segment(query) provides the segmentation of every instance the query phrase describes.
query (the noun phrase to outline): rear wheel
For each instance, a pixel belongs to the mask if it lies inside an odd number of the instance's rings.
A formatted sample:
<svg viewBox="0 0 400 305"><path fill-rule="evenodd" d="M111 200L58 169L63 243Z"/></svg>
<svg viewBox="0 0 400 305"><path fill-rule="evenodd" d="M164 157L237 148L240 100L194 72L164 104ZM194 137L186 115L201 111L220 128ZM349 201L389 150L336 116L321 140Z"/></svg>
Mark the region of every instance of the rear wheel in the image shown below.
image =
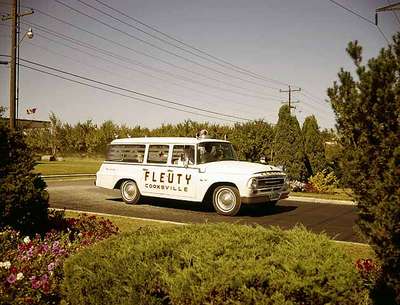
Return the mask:
<svg viewBox="0 0 400 305"><path fill-rule="evenodd" d="M135 204L139 201L140 197L140 193L136 183L132 180L127 180L122 183L122 184L120 189L122 198L125 203L130 204Z"/></svg>
<svg viewBox="0 0 400 305"><path fill-rule="evenodd" d="M216 212L221 215L228 216L232 216L236 215L239 211L241 206L241 201L239 192L237 188L232 186L218 186L213 193L213 205Z"/></svg>

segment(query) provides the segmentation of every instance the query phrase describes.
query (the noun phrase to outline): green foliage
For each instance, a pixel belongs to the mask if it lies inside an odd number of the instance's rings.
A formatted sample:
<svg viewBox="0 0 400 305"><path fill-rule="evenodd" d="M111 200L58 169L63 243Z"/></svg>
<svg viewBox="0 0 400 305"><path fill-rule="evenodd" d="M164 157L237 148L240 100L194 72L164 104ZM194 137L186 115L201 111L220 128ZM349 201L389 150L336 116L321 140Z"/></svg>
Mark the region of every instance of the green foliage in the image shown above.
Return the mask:
<svg viewBox="0 0 400 305"><path fill-rule="evenodd" d="M315 175L310 177L308 181L311 185L311 187L315 192L322 193L334 193L337 187L338 183L337 179L334 173L332 172L327 173L327 170L322 170L324 171L318 172Z"/></svg>
<svg viewBox="0 0 400 305"><path fill-rule="evenodd" d="M174 125L170 124L164 124L160 127L152 130L138 126L131 128L124 125L117 125L110 121L106 121L100 125L94 124L90 119L82 123L80 122L73 126L67 123L62 123L52 112L50 118L51 124L51 128L26 130L28 145L37 153L53 154L56 152L61 155L72 154L78 154L82 156L89 155L104 155L107 145L116 138L137 137L151 136L160 137L194 137L201 129L207 129L211 137L222 139L226 137L231 140L236 149L241 160L258 161L264 156L270 156L274 131L272 125L261 120L243 123L237 123L233 126L194 122L189 120Z"/></svg>
<svg viewBox="0 0 400 305"><path fill-rule="evenodd" d="M306 165L309 177L316 173L325 169L326 169L327 164L325 156L325 151L323 138L319 129L317 121L314 115L305 118L302 129L302 133L304 141L304 148L306 160Z"/></svg>
<svg viewBox="0 0 400 305"><path fill-rule="evenodd" d="M212 225L194 225L163 229L153 229L147 228L112 238L87 249L68 259L64 265L65 278L63 284L66 302L71 305L84 304L105 304L109 305L138 304L187 304L279 304L283 305L298 304L368 304L368 294L352 262L337 245L332 242L324 235L317 235L300 228L285 231L275 228L270 229L230 224L214 224Z"/></svg>
<svg viewBox="0 0 400 305"><path fill-rule="evenodd" d="M338 75L339 83L335 82L327 91L337 118L337 127L340 134L343 151L342 166L348 182L355 194L355 199L358 203L359 214L358 225L373 247L381 263L384 277L383 282L393 288L397 297L397 302L400 303L400 148L400 81L399 77L400 65L400 33L394 37L394 43L387 48L381 50L378 56L369 60L367 65L362 65L361 48L357 42L349 43L347 51L352 58L356 67L356 80L351 73L341 69Z"/></svg>
<svg viewBox="0 0 400 305"><path fill-rule="evenodd" d="M42 232L47 228L48 214L47 210L48 206L48 195L45 182L41 179L39 175L32 173L34 163L31 150L28 148L20 131L11 131L5 126L0 124L0 223L0 229L10 226L26 234L32 234L36 232Z"/></svg>
<svg viewBox="0 0 400 305"><path fill-rule="evenodd" d="M243 160L252 161L259 161L261 157L267 157L267 160L271 154L271 144L273 141L274 135L274 131L272 125L261 120L257 121L253 121L239 124L240 123L236 123L230 135L229 139L236 148L239 159Z"/></svg>
<svg viewBox="0 0 400 305"><path fill-rule="evenodd" d="M303 143L303 139L299 123L296 117L290 114L290 109L288 105L285 105L280 108L278 121L275 132L274 151L273 163L284 168L291 180L295 180L304 181L307 174L307 170L304 163L305 157Z"/></svg>

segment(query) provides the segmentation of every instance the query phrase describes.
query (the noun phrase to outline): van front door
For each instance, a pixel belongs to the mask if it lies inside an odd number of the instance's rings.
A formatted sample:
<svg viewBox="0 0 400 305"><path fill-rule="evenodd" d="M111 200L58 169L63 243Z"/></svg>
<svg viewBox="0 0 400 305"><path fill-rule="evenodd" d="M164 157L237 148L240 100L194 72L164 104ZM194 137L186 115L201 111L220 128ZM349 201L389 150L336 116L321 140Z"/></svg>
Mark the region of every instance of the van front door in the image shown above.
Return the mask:
<svg viewBox="0 0 400 305"><path fill-rule="evenodd" d="M194 158L194 145L193 148L193 157L190 157L190 150L187 148L187 156L186 160L184 159L185 149L188 146L179 145L175 145L172 150L172 154L170 163L165 155L168 151L168 145L149 145L149 155L148 153L147 165L144 169L143 179L144 189L147 195L173 199L190 200L195 200L197 192L196 183L196 178L198 175L198 170L193 168Z"/></svg>

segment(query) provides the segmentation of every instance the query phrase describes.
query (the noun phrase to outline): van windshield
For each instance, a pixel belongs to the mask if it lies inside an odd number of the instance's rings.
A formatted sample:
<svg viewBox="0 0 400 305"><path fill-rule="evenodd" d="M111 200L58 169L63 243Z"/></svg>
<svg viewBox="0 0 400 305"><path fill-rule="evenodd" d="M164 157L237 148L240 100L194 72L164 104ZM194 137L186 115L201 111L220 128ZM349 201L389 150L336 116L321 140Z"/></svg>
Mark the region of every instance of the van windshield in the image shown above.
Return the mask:
<svg viewBox="0 0 400 305"><path fill-rule="evenodd" d="M198 145L197 164L201 164L206 163L218 161L237 160L237 156L232 144L224 142L203 142Z"/></svg>

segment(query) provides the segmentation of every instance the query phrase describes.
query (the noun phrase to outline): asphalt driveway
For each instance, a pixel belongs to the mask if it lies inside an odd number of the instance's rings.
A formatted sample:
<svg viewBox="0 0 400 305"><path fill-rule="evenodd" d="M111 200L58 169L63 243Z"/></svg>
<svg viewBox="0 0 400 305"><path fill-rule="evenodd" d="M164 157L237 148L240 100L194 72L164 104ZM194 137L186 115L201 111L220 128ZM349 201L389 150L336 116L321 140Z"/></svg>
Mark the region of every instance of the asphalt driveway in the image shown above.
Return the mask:
<svg viewBox="0 0 400 305"><path fill-rule="evenodd" d="M311 203L296 201L280 201L276 208L265 205L243 206L240 214L234 217L226 217L218 215L208 207L198 203L152 198L143 198L138 205L127 205L122 201L118 190L108 190L95 187L92 180L48 182L48 188L50 195L50 206L56 208L63 208L91 212L96 212L150 219L164 220L178 222L193 223L216 222L231 222L243 224L257 224L263 226L279 226L283 228L290 228L300 223L315 232L325 232L336 240L362 242L356 234L353 229L355 224L357 208L353 206L322 203Z"/></svg>

